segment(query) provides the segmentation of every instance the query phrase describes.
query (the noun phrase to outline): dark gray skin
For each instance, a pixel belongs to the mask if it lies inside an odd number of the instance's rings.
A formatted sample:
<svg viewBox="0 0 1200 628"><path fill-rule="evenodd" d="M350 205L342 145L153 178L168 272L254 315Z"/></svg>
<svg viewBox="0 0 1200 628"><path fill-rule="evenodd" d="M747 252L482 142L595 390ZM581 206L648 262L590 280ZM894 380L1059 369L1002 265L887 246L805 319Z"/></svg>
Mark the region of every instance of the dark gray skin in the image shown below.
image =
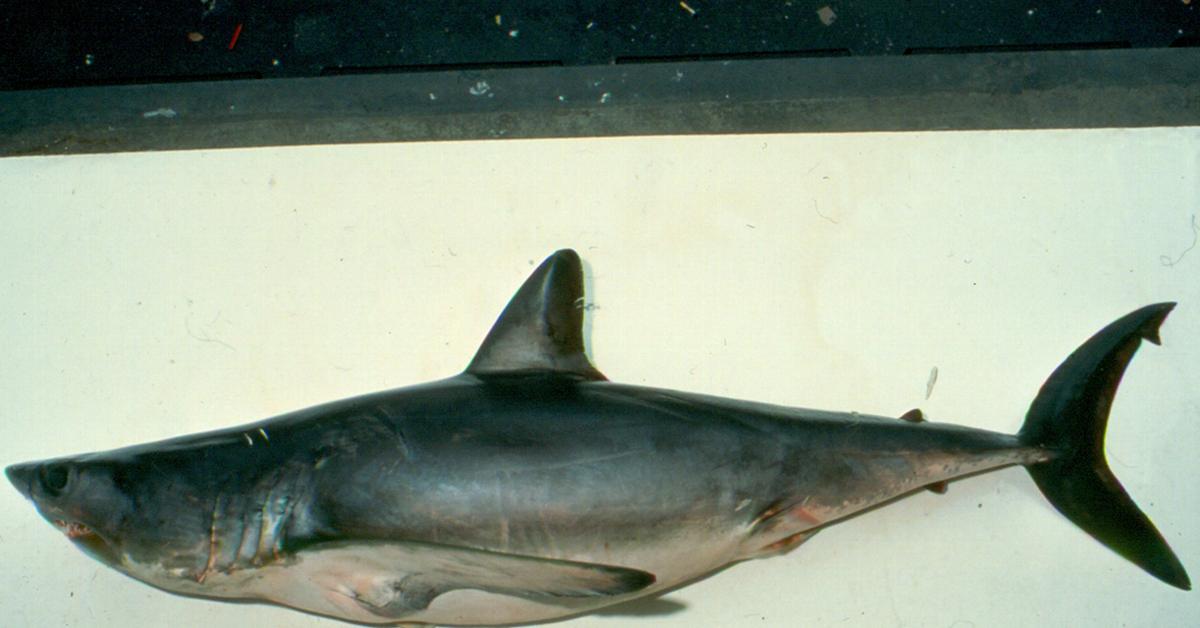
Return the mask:
<svg viewBox="0 0 1200 628"><path fill-rule="evenodd" d="M1189 587L1186 574L1156 530L1119 487L1065 479L1082 466L1098 474L1096 443L1082 444L1103 420L1121 371L1142 339L1157 340L1156 331L1171 306L1149 306L1116 322L1075 353L1047 382L1019 436L923 422L917 412L905 420L790 408L610 383L586 360L580 338L582 278L577 255L563 250L547 260L516 294L465 374L447 380L330 403L250 425L102 453L11 466L5 471L15 486L87 552L135 578L181 594L265 600L353 621L482 624L531 622L565 616L670 588L739 560L787 551L832 522L933 484L1013 464L1027 465L1055 506L1110 547L1174 586Z"/></svg>
<svg viewBox="0 0 1200 628"><path fill-rule="evenodd" d="M511 379L465 375L437 383L337 402L248 426L40 465L11 467L10 478L39 504L45 517L83 523L105 540L99 557L119 568L121 553L138 562L157 562L202 585L208 574L250 569L327 541L400 539L518 554L631 566L671 577L666 586L700 574L665 563L632 563L645 548L705 537L722 550L717 557L701 556L708 570L767 551L781 540L928 484L969 472L1037 457L1011 436L930 423L912 425L891 418L829 414L550 375L526 375ZM69 471L68 490L56 497L39 478L58 463ZM775 520L770 515L803 502L807 517ZM263 512L280 513L281 524L262 526ZM574 612L580 605L563 604L563 612Z"/></svg>

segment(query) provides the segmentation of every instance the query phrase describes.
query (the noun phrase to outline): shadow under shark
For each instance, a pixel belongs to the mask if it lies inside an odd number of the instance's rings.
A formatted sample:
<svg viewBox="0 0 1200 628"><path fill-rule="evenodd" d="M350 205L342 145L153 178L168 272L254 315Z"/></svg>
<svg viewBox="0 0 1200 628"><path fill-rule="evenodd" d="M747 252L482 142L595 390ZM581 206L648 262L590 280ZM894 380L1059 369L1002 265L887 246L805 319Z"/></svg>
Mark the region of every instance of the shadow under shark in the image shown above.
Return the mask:
<svg viewBox="0 0 1200 628"><path fill-rule="evenodd" d="M1142 340L1158 343L1158 329L1174 304L1147 305L1111 323L1076 350L1044 383L1016 436L924 421L917 410L896 418L792 408L611 383L590 363L583 350L583 272L577 253L564 249L547 258L513 297L464 373L445 380L330 403L244 426L110 451L9 466L5 474L46 518L89 554L125 574L171 592L205 597L266 601L358 623L421 622L456 625L522 623L559 618L662 592L738 561L786 552L834 522L920 489L1001 467L1023 464L1052 505L1100 542L1173 587L1191 588L1185 570L1156 529L1110 473L1102 453L1106 420L1119 380Z"/></svg>

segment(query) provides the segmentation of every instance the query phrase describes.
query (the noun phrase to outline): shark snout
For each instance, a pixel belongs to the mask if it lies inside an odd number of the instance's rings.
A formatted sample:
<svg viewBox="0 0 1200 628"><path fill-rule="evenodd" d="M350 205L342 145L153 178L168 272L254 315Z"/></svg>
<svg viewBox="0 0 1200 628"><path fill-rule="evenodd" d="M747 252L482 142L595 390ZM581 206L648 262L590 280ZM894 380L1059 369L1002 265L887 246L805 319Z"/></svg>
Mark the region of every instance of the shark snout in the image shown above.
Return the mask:
<svg viewBox="0 0 1200 628"><path fill-rule="evenodd" d="M20 493L28 499L32 497L32 483L36 475L36 471L37 467L36 463L22 463L8 466L5 470L5 474L9 480Z"/></svg>

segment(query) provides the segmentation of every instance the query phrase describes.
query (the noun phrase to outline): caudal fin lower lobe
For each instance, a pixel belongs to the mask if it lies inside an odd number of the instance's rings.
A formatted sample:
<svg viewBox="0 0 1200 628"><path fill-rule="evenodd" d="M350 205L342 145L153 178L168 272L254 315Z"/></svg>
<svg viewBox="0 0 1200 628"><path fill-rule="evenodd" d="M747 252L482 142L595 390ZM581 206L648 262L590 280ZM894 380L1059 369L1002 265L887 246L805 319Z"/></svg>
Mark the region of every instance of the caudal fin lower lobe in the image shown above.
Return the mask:
<svg viewBox="0 0 1200 628"><path fill-rule="evenodd" d="M1079 347L1051 374L1032 403L1019 436L1023 443L1049 450L1053 455L1049 461L1028 466L1028 470L1038 487L1055 508L1089 534L1114 551L1166 583L1190 591L1190 581L1184 568L1160 533L1129 496L1109 468L1104 453L1104 437L1110 409L1123 372L1144 339L1160 345L1158 330L1175 303L1161 303L1141 308L1109 324Z"/></svg>

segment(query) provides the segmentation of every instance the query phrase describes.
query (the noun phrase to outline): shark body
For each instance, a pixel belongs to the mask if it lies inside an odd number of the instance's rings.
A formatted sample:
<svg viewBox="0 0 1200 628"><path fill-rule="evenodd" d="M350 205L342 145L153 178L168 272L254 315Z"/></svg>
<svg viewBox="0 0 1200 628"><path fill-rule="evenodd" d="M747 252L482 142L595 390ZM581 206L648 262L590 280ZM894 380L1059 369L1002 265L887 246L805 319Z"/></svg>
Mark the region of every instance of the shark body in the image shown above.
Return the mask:
<svg viewBox="0 0 1200 628"><path fill-rule="evenodd" d="M1116 321L1091 338L1049 377L1017 436L924 421L918 411L896 418L783 407L609 382L586 358L582 340L582 268L577 254L564 249L547 258L514 296L465 372L446 380L334 402L246 426L76 457L12 465L5 473L47 519L96 559L153 586L185 595L265 601L355 622L484 625L524 623L564 617L673 588L738 561L787 552L827 525L901 496L964 476L1013 465L1025 465L1052 504L1094 537L1170 585L1190 588L1185 571L1166 543L1109 472L1102 456L1104 423L1121 374L1143 338L1157 342L1157 331L1173 304L1149 305Z"/></svg>

